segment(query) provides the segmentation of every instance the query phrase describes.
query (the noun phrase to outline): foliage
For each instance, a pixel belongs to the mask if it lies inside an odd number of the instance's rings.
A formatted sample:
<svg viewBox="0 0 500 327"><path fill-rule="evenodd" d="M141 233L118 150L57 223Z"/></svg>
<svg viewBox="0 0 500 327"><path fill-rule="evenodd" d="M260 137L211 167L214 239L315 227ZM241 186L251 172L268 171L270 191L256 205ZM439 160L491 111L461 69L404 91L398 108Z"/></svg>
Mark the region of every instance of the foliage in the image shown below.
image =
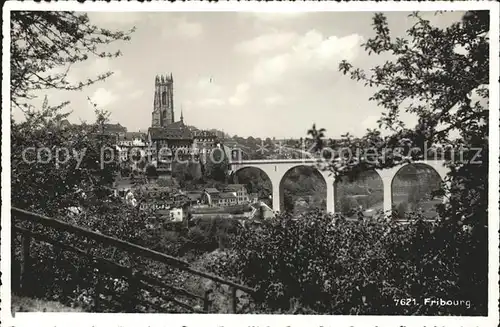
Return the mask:
<svg viewBox="0 0 500 327"><path fill-rule="evenodd" d="M227 182L228 178L227 171L228 173L228 159L227 155L222 148L215 148L207 157L205 162L203 166L203 176L205 180L212 180L218 182Z"/></svg>
<svg viewBox="0 0 500 327"><path fill-rule="evenodd" d="M372 75L344 61L339 65L339 70L353 79L363 82L368 86L380 88L371 98L386 110L378 124L393 132L391 136L382 139L379 132L369 131L361 140L363 146L375 144L378 149L385 149L384 161L378 163L381 167L396 164L390 152L395 145L404 144L408 147L422 148L438 145L446 149L456 149L447 165L451 168L449 185L444 188L450 196L448 205L442 208L442 216L483 228L486 224L487 200L488 130L488 110L489 52L489 12L467 12L462 20L444 29L433 26L417 12L410 15L416 22L407 32L409 39L391 38L386 18L383 14L376 14L372 20L376 36L363 44L368 53L387 53L393 55L396 59L374 68ZM413 128L407 128L399 118L402 109L417 116L419 123ZM366 158L353 158L356 167L367 167ZM411 153L411 159L422 158L424 152ZM474 93L480 99L474 102L471 97ZM340 167L329 167L337 171ZM480 151L477 158L475 149Z"/></svg>
<svg viewBox="0 0 500 327"><path fill-rule="evenodd" d="M12 205L54 216L69 207L82 205L95 197L106 199L110 194L109 186L111 186L118 171L117 163L104 164L105 154L116 156L103 149L114 149L113 138L103 134L103 127L110 114L96 107L96 122L91 125L84 124L80 125L63 126L62 122L69 114L60 112L65 103L54 107L49 106L46 98L41 110L33 110L28 104L35 96L34 91L47 89L79 90L83 87L108 77L111 73L102 74L96 78L74 85L68 82L67 75L71 66L76 63L85 61L92 55L103 58L120 56L120 51L113 53L100 50L115 41L129 41L131 31L126 32L103 29L91 24L86 14L72 12L20 11L12 11L11 17L11 104L25 110L25 121L20 123L12 122L11 138L12 194ZM62 68L63 73L54 72Z"/></svg>
<svg viewBox="0 0 500 327"><path fill-rule="evenodd" d="M345 215L351 215L353 211L357 210L359 206L359 204L356 198L350 197L345 197L341 203L341 213Z"/></svg>
<svg viewBox="0 0 500 327"><path fill-rule="evenodd" d="M470 264L463 266L463 273L481 277L476 286L483 294L487 294L488 250L488 188L489 128L488 113L489 97L488 93L489 73L489 11L469 11L457 22L445 28L435 27L418 13L409 15L416 22L407 32L407 38L392 38L386 17L380 13L373 16L374 36L363 45L368 54L390 54L394 59L375 67L369 72L354 67L346 61L340 63L339 70L351 78L376 89L371 99L386 110L379 121L379 127L383 127L391 133L383 138L380 131L369 129L364 137L355 139L348 135L334 145L348 147L360 155L332 164L327 168L339 175L355 174L366 169L390 167L402 162L424 158L426 148L434 147L447 155L450 172L437 195L445 195L446 202L437 207L440 216L445 220L444 225L452 229L456 226L466 226L471 229L472 236L469 249L463 249L468 254L461 259ZM412 128L404 125L400 118L402 110L418 117L418 124ZM368 154L366 149L376 149L377 154ZM310 131L313 137L318 134L314 128ZM405 151L396 152L397 147ZM320 138L323 143L330 143Z"/></svg>
<svg viewBox="0 0 500 327"><path fill-rule="evenodd" d="M168 178L166 178L164 177L157 180L156 179L156 184L161 187L165 187L178 188L179 186L178 182L175 179L166 177Z"/></svg>
<svg viewBox="0 0 500 327"><path fill-rule="evenodd" d="M201 172L201 168L199 163L191 161L187 163L178 163L174 162L172 165L172 176L178 181L180 188L185 188L189 185L195 183L201 183L201 179L202 177Z"/></svg>
<svg viewBox="0 0 500 327"><path fill-rule="evenodd" d="M11 104L27 112L33 111L28 101L35 97L34 91L50 89L73 90L80 90L84 87L105 79L110 76L112 72L104 72L93 78L75 83L69 81L68 76L69 70L72 65L89 59L89 55L104 58L116 57L120 55L119 51L114 52L102 51L101 48L117 41L128 41L133 30L125 32L104 29L91 24L87 15L82 13L59 11L11 11Z"/></svg>
<svg viewBox="0 0 500 327"><path fill-rule="evenodd" d="M63 117L53 108L46 106L35 115L28 116L25 122L17 123L13 122L11 129L12 205L18 207L51 215L55 215L64 211L69 207L78 207L91 200L93 195L104 199L112 194L110 189L118 172L118 166L115 162L105 163L105 154L109 155L111 151L100 151L113 148L112 140L99 133L97 125L81 125L62 129L57 125Z"/></svg>
<svg viewBox="0 0 500 327"><path fill-rule="evenodd" d="M233 182L245 185L248 193L256 193L259 199L268 199L272 194L272 185L270 180L268 176L262 171L258 169L250 168L246 168L240 170L236 172L235 176L233 176Z"/></svg>
<svg viewBox="0 0 500 327"><path fill-rule="evenodd" d="M223 248L227 246L229 241L230 235L234 234L238 229L239 224L236 220L219 217L206 219L200 219L196 221L196 225L190 228L187 237L187 241L189 244L190 250L194 250L197 254L211 252L219 248Z"/></svg>
<svg viewBox="0 0 500 327"><path fill-rule="evenodd" d="M364 46L368 53L388 53L395 59L366 72L344 61L339 66L340 71L370 87L378 88L371 99L387 110L378 123L392 133L384 138L379 130L369 130L361 139L345 134L341 140L325 140L325 130L314 127L309 132L319 152L324 146L349 148L356 156L333 161L327 168L337 176L353 177L366 170L390 167L404 162L424 158L426 148L437 146L447 154L451 171L439 194L448 196L446 204L439 207L441 219L426 223L421 216L407 211L402 204L400 210L411 223L404 224L393 221L361 219L353 222L318 213L309 212L302 216L281 215L258 230L245 230L235 238L232 254L210 267L215 271L257 288L262 312L349 314L372 314L485 315L487 311L487 267L488 111L485 105L488 101L487 85L489 76L488 12L468 12L461 21L443 29L434 27L417 13L410 15L417 23L407 31L408 39L392 39L384 14L376 14L372 20L376 36L368 40ZM470 308L464 305L442 307L425 305L424 298L470 299ZM418 124L413 128L406 127L399 119L402 109L418 116ZM393 299L414 298L420 303L411 306L397 305ZM417 190L412 197L416 202L425 190ZM474 90L480 100L473 103L470 96ZM480 149L480 155L476 157L475 149Z"/></svg>
<svg viewBox="0 0 500 327"><path fill-rule="evenodd" d="M158 177L158 175L156 167L153 165L147 165L146 168L146 176L149 178L154 178Z"/></svg>
<svg viewBox="0 0 500 327"><path fill-rule="evenodd" d="M408 211L408 204L406 201L402 201L404 202L399 203L396 210L395 209L395 214L398 219L404 219L407 211Z"/></svg>
<svg viewBox="0 0 500 327"><path fill-rule="evenodd" d="M317 172L315 168L307 166L300 166L292 169L284 176L279 187L281 188L283 195L283 206L284 210L290 211L294 210L296 200L301 197L306 197L310 196L313 198L312 203L308 203L312 207L321 208L321 200L326 198L326 184L322 176Z"/></svg>
<svg viewBox="0 0 500 327"><path fill-rule="evenodd" d="M120 53L101 52L99 48L114 41L129 39L129 32L115 32L99 28L89 23L87 15L73 12L16 11L11 13L11 73L11 104L25 110L25 120L21 122L11 121L11 195L12 206L43 214L102 233L147 246L154 244L156 235L150 234L146 228L148 212L141 213L114 197L112 186L120 170L116 161L106 162L109 157L116 158L116 137L103 133L103 127L110 114L96 107L96 123L66 126L63 122L69 114L60 112L66 103L53 107L45 100L42 108L34 108L29 105L37 90L78 90L85 86L104 79L111 74L106 73L85 82L70 84L67 78L68 71L72 64L84 61L92 55L103 58L116 56ZM92 267L86 258L60 252L42 243L38 243L31 248L33 271L33 292L35 296L60 300L64 299L74 301L89 287L93 287L92 277L82 275L80 270L84 267ZM88 250L91 245L84 239L24 223L22 227L44 234L53 239ZM19 258L20 244L13 236L12 252ZM111 254L106 250L96 246L93 251ZM15 272L19 262L15 259L12 267Z"/></svg>
<svg viewBox="0 0 500 327"><path fill-rule="evenodd" d="M471 279L464 271L467 264L463 259L467 257L473 240L468 231L455 227L446 227L436 223L428 223L413 215L409 225L382 219L368 219L357 221L348 221L316 211L310 212L304 218L295 218L289 215L281 215L274 220L264 222L263 228L259 230L242 230L233 240L232 250L224 257L210 265L212 271L235 279L257 289L256 300L262 313L379 314L459 314L474 315L485 314L487 309L487 299L475 285L484 282L486 276L476 275ZM470 299L473 304L469 309L463 306L442 307L423 305L423 299L427 298ZM394 299L414 298L421 302L412 306L396 305ZM296 311L290 303L298 303L302 311Z"/></svg>

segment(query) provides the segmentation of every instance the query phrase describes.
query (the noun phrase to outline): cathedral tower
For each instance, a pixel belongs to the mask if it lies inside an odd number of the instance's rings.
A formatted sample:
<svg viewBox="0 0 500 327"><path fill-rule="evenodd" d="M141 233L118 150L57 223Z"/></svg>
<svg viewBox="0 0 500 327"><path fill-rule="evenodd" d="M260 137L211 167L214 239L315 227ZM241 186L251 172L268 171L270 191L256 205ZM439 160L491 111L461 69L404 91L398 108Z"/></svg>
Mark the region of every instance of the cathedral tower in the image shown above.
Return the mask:
<svg viewBox="0 0 500 327"><path fill-rule="evenodd" d="M174 122L173 90L173 79L172 74L163 76L164 75L155 76L155 85L154 106L152 116L152 127L165 127Z"/></svg>

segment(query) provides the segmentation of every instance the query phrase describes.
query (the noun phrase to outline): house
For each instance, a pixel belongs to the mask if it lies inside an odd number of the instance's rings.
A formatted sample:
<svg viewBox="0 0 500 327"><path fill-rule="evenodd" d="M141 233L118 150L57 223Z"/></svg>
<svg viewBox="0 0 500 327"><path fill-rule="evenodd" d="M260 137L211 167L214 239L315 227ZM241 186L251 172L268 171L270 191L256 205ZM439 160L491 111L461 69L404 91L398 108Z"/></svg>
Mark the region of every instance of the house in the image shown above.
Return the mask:
<svg viewBox="0 0 500 327"><path fill-rule="evenodd" d="M176 122L171 122L163 126L157 126L149 128L147 139L152 148L152 155L156 157L152 162L156 162L157 168L160 174L172 171L172 161L181 159L182 160L197 157L198 151L195 140L199 140L201 144L211 141L215 136L210 134L200 134L200 138L195 138L192 131L184 123L182 115L180 121Z"/></svg>
<svg viewBox="0 0 500 327"><path fill-rule="evenodd" d="M107 123L100 126L100 130L97 136L102 139L103 138L107 138L105 139L112 140L115 145L118 141L118 138L122 136L127 132L127 128L123 126L122 127L119 123L115 124Z"/></svg>
<svg viewBox="0 0 500 327"><path fill-rule="evenodd" d="M127 128L118 123L114 124L110 123L106 123L102 125L102 128L105 133L114 134L118 136L123 135L127 132Z"/></svg>
<svg viewBox="0 0 500 327"><path fill-rule="evenodd" d="M265 220L266 219L274 218L275 216L275 212L266 204L262 201L260 201L252 205L257 211L254 217L257 218Z"/></svg>
<svg viewBox="0 0 500 327"><path fill-rule="evenodd" d="M182 208L172 208L170 211L170 218L169 220L173 222L182 222L184 217L184 212Z"/></svg>
<svg viewBox="0 0 500 327"><path fill-rule="evenodd" d="M203 192L202 198L201 202L210 206L229 206L238 204L238 200L237 196L235 192L221 192L214 188L206 188Z"/></svg>
<svg viewBox="0 0 500 327"><path fill-rule="evenodd" d="M252 203L257 203L258 201L258 194L256 193L251 193L247 196L249 197L249 202Z"/></svg>
<svg viewBox="0 0 500 327"><path fill-rule="evenodd" d="M117 145L117 149L119 152L121 162L126 162L130 160L130 162L137 170L137 164L144 161L144 167L148 153L148 149L147 137L144 133L130 132L125 132L118 135Z"/></svg>
<svg viewBox="0 0 500 327"><path fill-rule="evenodd" d="M134 195L132 191L130 189L125 196L125 201L127 205L135 207L137 206L137 200L136 200Z"/></svg>
<svg viewBox="0 0 500 327"><path fill-rule="evenodd" d="M147 185L149 186L143 186L139 188L137 188L137 193L141 198L150 199L169 199L174 192L175 191L173 188L166 186L151 186Z"/></svg>
<svg viewBox="0 0 500 327"><path fill-rule="evenodd" d="M162 210L170 210L173 204L171 201L141 201L139 205L140 210L145 210L149 209L153 211L158 212Z"/></svg>
<svg viewBox="0 0 500 327"><path fill-rule="evenodd" d="M201 203L208 205L211 205L212 203L212 196L219 193L219 192L220 191L215 188L205 188L202 193Z"/></svg>
<svg viewBox="0 0 500 327"><path fill-rule="evenodd" d="M181 208L170 208L168 209L162 209L155 212L156 216L158 217L160 221L167 222L182 222L184 218L184 210Z"/></svg>
<svg viewBox="0 0 500 327"><path fill-rule="evenodd" d="M203 194L202 192L191 191L193 192L186 192L186 194L185 194L188 199L189 204L192 205L197 205L201 203L202 202L202 198Z"/></svg>
<svg viewBox="0 0 500 327"><path fill-rule="evenodd" d="M238 204L237 197L234 193L230 192L223 192L216 194L212 195L212 205L215 206L231 206L236 205Z"/></svg>
<svg viewBox="0 0 500 327"><path fill-rule="evenodd" d="M232 193L236 196L238 205L239 204L248 203L249 201L249 197L245 185L241 184L229 184L224 188L223 192Z"/></svg>

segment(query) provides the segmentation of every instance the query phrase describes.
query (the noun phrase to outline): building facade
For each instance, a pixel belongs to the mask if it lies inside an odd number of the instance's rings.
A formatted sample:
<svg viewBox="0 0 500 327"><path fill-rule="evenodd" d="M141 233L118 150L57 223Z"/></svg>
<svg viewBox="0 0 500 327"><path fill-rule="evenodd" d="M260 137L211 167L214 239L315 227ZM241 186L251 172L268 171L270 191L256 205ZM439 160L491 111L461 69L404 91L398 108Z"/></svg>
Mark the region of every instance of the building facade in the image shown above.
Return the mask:
<svg viewBox="0 0 500 327"><path fill-rule="evenodd" d="M245 186L242 184L229 184L224 188L223 192L230 193L234 194L236 197L238 205L239 204L243 204L248 203L250 202L249 195L247 191Z"/></svg>
<svg viewBox="0 0 500 327"><path fill-rule="evenodd" d="M126 132L118 136L117 147L120 157L120 162L129 162L134 166L142 160L146 160L148 152L147 136L143 133L131 132Z"/></svg>
<svg viewBox="0 0 500 327"><path fill-rule="evenodd" d="M206 205L213 207L220 207L233 206L238 204L238 198L234 192L221 192L214 188L206 188L203 193L201 202Z"/></svg>

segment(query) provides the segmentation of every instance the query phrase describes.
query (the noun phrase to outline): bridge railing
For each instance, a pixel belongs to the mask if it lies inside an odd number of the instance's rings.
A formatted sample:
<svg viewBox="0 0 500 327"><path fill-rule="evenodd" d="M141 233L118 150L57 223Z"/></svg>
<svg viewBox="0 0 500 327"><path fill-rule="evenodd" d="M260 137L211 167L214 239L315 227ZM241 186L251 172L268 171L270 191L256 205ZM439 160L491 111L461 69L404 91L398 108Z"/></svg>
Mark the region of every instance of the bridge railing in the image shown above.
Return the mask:
<svg viewBox="0 0 500 327"><path fill-rule="evenodd" d="M126 303L124 307L127 312L135 312L139 306L158 312L168 312L164 305L168 303L189 312L204 313L212 312L213 301L212 297L213 289L208 289L201 294L167 283L156 275L150 273L139 265L134 265L134 258L148 259L155 265L163 265L167 267L167 271L179 270L191 276L197 276L212 281L217 285L226 285L231 293L230 297L229 312L236 313L238 301L237 294L238 290L248 294L251 298L255 293L254 289L219 277L192 267L189 263L181 259L106 235L95 232L55 219L17 208L12 208L12 247L13 263L12 288L14 292L18 291L27 294L36 286L32 284L34 273L32 269L34 261L31 250L35 243L43 243L51 245L59 258L67 251L87 260L89 267L78 267L94 274L95 278L93 313L102 311L103 297L109 290L104 289L102 281L104 277L118 277L126 280L128 287L126 296L122 300ZM145 291L162 300L160 304L142 300L136 295L141 291ZM129 266L115 259L116 250L120 251L131 258ZM69 237L60 237L61 233L68 233L73 236L79 238L79 242L69 241ZM113 248L111 258L105 258L103 248ZM15 251L14 243L19 235L21 238L20 251ZM52 233L42 232L40 227L51 229ZM84 244L83 248L76 247L74 243ZM20 252L21 258L16 258L16 252ZM107 294L114 297L118 294ZM188 300L183 302L180 298Z"/></svg>

